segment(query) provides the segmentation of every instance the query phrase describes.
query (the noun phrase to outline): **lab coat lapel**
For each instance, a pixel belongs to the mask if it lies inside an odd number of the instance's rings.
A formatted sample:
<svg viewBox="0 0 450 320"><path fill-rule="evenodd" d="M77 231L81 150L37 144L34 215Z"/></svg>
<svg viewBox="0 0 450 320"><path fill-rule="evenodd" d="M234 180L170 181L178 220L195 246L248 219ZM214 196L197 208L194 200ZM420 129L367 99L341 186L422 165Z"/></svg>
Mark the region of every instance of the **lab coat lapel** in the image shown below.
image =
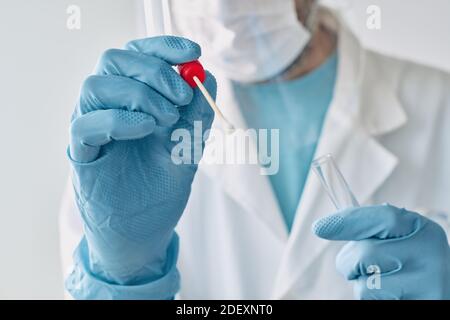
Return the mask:
<svg viewBox="0 0 450 320"><path fill-rule="evenodd" d="M367 101L361 90L364 80L360 78L363 73L365 58L364 51L354 37L344 26L341 21L339 29L339 38L338 55L340 60L335 95L323 127L321 139L316 151L316 156L332 153L339 167L356 197L361 204L367 203L372 195L382 184L392 172L397 164L397 158L375 140L372 134L384 132L395 129L406 121L403 110L392 92L392 87L386 87L387 105L370 114L370 119L361 113L362 107L361 102ZM311 231L313 221L330 214L335 210L316 176L310 174L307 180L284 256L280 265L275 285L273 298L277 299L290 298L297 298L302 296L302 276L306 276L307 272L330 242L316 237ZM376 102L370 102L365 107L372 103L371 107L377 108ZM369 126L373 118L377 125ZM382 83L378 84L372 83L375 87L379 85L386 86ZM386 115L386 108L393 111Z"/></svg>
<svg viewBox="0 0 450 320"><path fill-rule="evenodd" d="M252 214L258 219L262 220L269 230L275 234L280 241L287 242L288 236L288 232L285 224L276 198L267 176L261 174L261 168L259 164L206 164L203 160L200 164L200 169L213 179L214 183L220 183L227 194L250 214ZM243 131L248 129L235 99L231 83L225 78L220 78L220 72L216 71L217 82L220 84L217 102L225 116L230 120L237 129ZM250 152L257 152L256 144L254 140L250 140ZM213 128L221 128L220 120L216 119ZM228 135L224 138L228 140L233 139L234 135ZM206 148L212 147L207 145Z"/></svg>

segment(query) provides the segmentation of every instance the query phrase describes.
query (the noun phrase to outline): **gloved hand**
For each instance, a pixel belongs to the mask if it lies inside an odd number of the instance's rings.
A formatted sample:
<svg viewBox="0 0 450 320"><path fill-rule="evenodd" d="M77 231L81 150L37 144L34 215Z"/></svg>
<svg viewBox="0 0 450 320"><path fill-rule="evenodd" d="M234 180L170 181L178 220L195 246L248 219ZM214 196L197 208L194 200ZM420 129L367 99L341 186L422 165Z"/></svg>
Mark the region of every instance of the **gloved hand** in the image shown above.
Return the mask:
<svg viewBox="0 0 450 320"><path fill-rule="evenodd" d="M95 74L89 77L84 83L71 125L71 140L68 152L73 169L73 183L78 207L83 219L85 236L75 254L76 269L66 282L69 291L77 298L142 298L140 292L128 293L122 285L128 285L140 291L143 284L164 279L168 283L158 285L154 298L172 298L178 289L178 274L175 267L178 245L174 228L186 206L197 167L195 163L179 164L182 154L171 155L172 148L181 141L171 141L172 131L182 129L193 137L191 141L182 141L183 146L202 151L204 146L202 137L194 136L194 121L201 121L203 133L210 128L214 114L197 88L193 90L171 66L197 59L201 53L198 45L184 38L164 36L132 41L126 46L126 50L113 49L106 51L98 63ZM216 86L214 77L208 73L204 85L215 98ZM153 293L147 292L149 298Z"/></svg>
<svg viewBox="0 0 450 320"><path fill-rule="evenodd" d="M342 240L351 241L342 248L336 259L336 266L338 270L346 279L354 281L354 290L356 298L361 299L450 299L450 251L445 232L439 225L419 214L389 205L380 205L347 209L316 221L313 226L313 232L319 237L330 240ZM379 276L379 282L374 278Z"/></svg>

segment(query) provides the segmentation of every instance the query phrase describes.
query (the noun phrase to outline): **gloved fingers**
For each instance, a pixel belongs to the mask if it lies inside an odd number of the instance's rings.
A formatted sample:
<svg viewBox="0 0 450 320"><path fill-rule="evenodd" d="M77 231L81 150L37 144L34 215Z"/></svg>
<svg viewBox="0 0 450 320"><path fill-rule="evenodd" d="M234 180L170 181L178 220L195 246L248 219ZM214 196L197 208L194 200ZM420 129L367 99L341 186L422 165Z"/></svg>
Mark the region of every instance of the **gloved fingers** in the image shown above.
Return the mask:
<svg viewBox="0 0 450 320"><path fill-rule="evenodd" d="M177 122L179 118L179 113L177 108L168 100L153 89L141 82L125 77L110 75L103 76L99 75L92 75L85 80L82 87L77 112L78 116L92 111L104 109L122 109L126 108L129 111L137 111L146 113L154 117L157 121L158 125L165 126L170 126Z"/></svg>
<svg viewBox="0 0 450 320"><path fill-rule="evenodd" d="M198 88L194 88L194 95L192 101L189 105L180 107L179 110L180 115L180 119L174 128L182 128L187 129L191 131L193 130L194 122L198 121L201 122L203 131L210 129L212 122L214 118L214 112ZM217 90L217 84L214 76L210 72L206 71L206 76L205 80L203 84L208 91L211 95L213 99L215 99Z"/></svg>
<svg viewBox="0 0 450 320"><path fill-rule="evenodd" d="M195 60L199 58L201 54L200 46L196 43L186 38L174 36L159 36L155 37L134 40L128 43L125 48L129 50L132 50L160 58L173 65L179 64Z"/></svg>
<svg viewBox="0 0 450 320"><path fill-rule="evenodd" d="M126 50L114 49L108 49L102 56L97 65L95 74L100 75L114 75L128 77L143 82L161 94L174 104L180 106L189 104L193 96L193 90L179 74L173 69L171 65L159 58L138 52Z"/></svg>
<svg viewBox="0 0 450 320"><path fill-rule="evenodd" d="M377 205L379 206L355 207L344 210L330 216L325 217L315 222L313 226L313 232L319 237L330 240L359 240L372 238L379 239L388 239L405 237L412 234L423 227L425 221L419 214L402 209L389 205Z"/></svg>
<svg viewBox="0 0 450 320"><path fill-rule="evenodd" d="M400 300L404 298L403 288L399 284L398 277L395 275L372 274L372 275L365 277L361 277L356 280L354 286L354 295L355 299L362 300Z"/></svg>
<svg viewBox="0 0 450 320"><path fill-rule="evenodd" d="M96 159L102 146L113 140L132 140L142 138L152 133L156 126L156 122L154 118L146 113L129 111L118 109L110 109L108 110L101 110L90 112L74 120L71 125L70 157L75 161L80 162L90 162Z"/></svg>
<svg viewBox="0 0 450 320"><path fill-rule="evenodd" d="M374 273L385 274L390 274L395 273L401 270L403 265L399 257L393 255L384 250L382 244L378 243L380 240L371 239L347 243L347 244L341 249L336 258L336 269L348 280L353 280L361 277L368 276Z"/></svg>

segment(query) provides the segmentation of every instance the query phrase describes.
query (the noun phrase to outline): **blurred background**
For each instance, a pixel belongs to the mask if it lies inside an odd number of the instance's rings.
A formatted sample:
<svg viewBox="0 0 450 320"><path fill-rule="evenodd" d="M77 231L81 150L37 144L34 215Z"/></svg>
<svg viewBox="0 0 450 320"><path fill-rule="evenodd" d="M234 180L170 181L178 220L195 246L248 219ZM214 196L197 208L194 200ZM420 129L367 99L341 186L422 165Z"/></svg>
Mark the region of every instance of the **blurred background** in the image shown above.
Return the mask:
<svg viewBox="0 0 450 320"><path fill-rule="evenodd" d="M0 5L0 97L1 104L0 134L0 299L63 299L63 279L59 256L58 213L69 170L65 155L70 117L82 81L92 70L100 53L109 47L120 47L131 39L145 36L144 0L43 0L39 1L23 0L1 0ZM327 0L329 4L338 6L345 11L349 23L366 46L386 53L450 71L450 18L450 0L382 0ZM381 9L381 30L369 30L366 26L368 5L378 5ZM81 9L81 29L67 29L68 9L73 4Z"/></svg>

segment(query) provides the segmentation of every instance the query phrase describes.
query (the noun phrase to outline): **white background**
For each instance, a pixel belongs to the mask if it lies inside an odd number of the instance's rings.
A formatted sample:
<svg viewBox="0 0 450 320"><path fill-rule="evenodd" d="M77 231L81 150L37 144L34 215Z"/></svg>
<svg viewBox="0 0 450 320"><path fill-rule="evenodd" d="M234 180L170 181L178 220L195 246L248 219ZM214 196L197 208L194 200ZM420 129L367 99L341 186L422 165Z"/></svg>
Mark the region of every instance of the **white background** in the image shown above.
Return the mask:
<svg viewBox="0 0 450 320"><path fill-rule="evenodd" d="M142 10L140 0L46 0L36 1L14 0L1 0L0 8L0 198L0 298L62 298L62 274L59 261L57 218L61 195L67 178L68 166L65 155L70 117L82 80L90 73L100 53L108 47L121 47L126 41L143 35ZM361 0L343 1L349 10L353 25L366 44L386 52L450 70L450 0L394 0L372 1ZM382 30L372 31L366 29L366 9L369 4L378 4L382 10ZM71 4L79 5L82 13L81 30L72 32L66 28L67 8Z"/></svg>

